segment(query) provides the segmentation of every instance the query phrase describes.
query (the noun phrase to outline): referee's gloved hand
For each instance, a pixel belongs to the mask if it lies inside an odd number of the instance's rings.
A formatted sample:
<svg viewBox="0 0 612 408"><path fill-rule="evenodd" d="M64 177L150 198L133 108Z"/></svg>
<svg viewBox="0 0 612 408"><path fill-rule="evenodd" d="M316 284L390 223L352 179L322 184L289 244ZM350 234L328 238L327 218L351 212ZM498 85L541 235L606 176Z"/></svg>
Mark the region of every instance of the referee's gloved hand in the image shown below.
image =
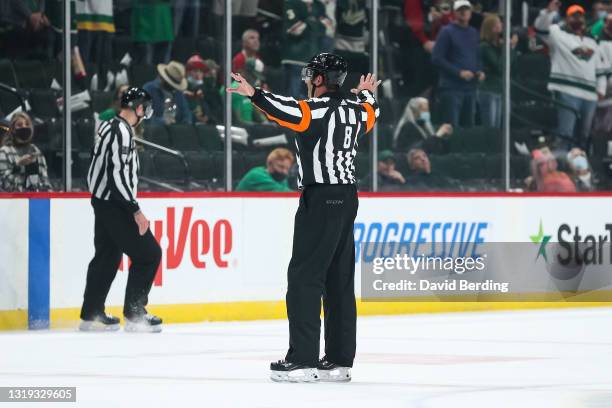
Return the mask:
<svg viewBox="0 0 612 408"><path fill-rule="evenodd" d="M141 236L145 234L149 228L150 222L140 210L133 215L138 226L139 232Z"/></svg>
<svg viewBox="0 0 612 408"><path fill-rule="evenodd" d="M376 76L368 72L367 76L362 75L360 79L359 85L355 88L351 89L351 93L352 92L356 94L363 90L367 90L373 93L380 84L381 80L376 81Z"/></svg>

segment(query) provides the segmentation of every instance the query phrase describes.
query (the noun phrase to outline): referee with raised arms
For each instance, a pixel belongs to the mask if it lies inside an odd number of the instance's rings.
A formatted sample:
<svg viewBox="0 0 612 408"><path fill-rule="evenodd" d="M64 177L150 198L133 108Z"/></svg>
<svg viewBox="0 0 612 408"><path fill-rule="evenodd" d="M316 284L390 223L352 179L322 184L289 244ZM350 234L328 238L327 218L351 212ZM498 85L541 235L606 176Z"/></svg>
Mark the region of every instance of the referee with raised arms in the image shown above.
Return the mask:
<svg viewBox="0 0 612 408"><path fill-rule="evenodd" d="M302 78L307 87L309 99L301 100L274 94L251 86L240 74L231 74L238 86L227 90L246 96L271 120L298 133L296 139L298 171L298 184L301 190L299 205L295 218L292 257L289 265L286 304L289 323L289 348L285 359L271 364L271 379L277 381L301 382L332 381L350 381L356 346L356 309L354 288L355 252L353 232L358 203L354 164L358 137L371 130L380 112L373 93L380 83L373 75L362 76L357 87L351 91L358 97L349 97L340 91L347 74L347 62L335 54L321 53L312 58L302 71ZM319 360L321 298L323 298L325 333L325 356Z"/></svg>
<svg viewBox="0 0 612 408"><path fill-rule="evenodd" d="M139 165L138 154L135 147L134 128L153 114L152 101L150 96L144 89L133 87L125 91L121 98L121 110L115 117L101 124L94 146L87 181L92 196L91 203L95 214L94 257L89 265L81 314L80 331L113 331L119 329L119 318L105 314L105 301L124 253L130 257L131 262L125 295L123 314L125 319L125 330L135 332L160 332L162 320L148 313L145 308L153 281L161 259L161 249L149 228L149 222L140 209L136 200Z"/></svg>

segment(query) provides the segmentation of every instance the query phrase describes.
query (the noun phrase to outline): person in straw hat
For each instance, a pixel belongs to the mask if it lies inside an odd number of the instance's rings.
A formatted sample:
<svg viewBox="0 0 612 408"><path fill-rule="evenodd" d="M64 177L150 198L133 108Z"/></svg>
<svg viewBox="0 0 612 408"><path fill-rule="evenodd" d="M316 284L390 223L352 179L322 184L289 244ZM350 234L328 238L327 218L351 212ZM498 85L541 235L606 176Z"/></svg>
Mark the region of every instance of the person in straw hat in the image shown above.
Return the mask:
<svg viewBox="0 0 612 408"><path fill-rule="evenodd" d="M172 60L169 64L157 64L158 78L145 84L143 88L151 95L153 102L154 115L151 119L151 124L193 123L193 116L186 98L184 92L187 88L188 84L184 65Z"/></svg>

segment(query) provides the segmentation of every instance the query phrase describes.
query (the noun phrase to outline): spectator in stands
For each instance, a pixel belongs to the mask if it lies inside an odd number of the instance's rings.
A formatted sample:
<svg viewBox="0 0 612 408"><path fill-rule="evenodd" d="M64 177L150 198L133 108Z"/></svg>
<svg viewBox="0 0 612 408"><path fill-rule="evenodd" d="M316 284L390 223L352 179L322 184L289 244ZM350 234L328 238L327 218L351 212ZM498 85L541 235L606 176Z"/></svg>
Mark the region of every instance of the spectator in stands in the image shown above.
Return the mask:
<svg viewBox="0 0 612 408"><path fill-rule="evenodd" d="M595 186L590 167L586 154L582 149L574 148L567 153L567 159L570 170L570 175L578 191L591 191L595 190Z"/></svg>
<svg viewBox="0 0 612 408"><path fill-rule="evenodd" d="M11 120L8 142L0 148L0 189L9 192L38 191L51 191L51 186L47 173L47 166L45 158L43 154L37 146L32 143L34 132L34 128L31 118L26 113L20 112L15 114Z"/></svg>
<svg viewBox="0 0 612 408"><path fill-rule="evenodd" d="M119 113L121 109L121 98L124 92L129 88L129 84L125 84L120 86L115 90L111 104L109 108L99 113L98 118L101 121L107 121L111 119Z"/></svg>
<svg viewBox="0 0 612 408"><path fill-rule="evenodd" d="M586 35L585 12L580 5L572 5L567 9L565 23L561 25L552 23L558 16L559 4L557 0L552 0L546 9L542 9L534 25L542 34L550 49L551 59L551 71L548 89L556 93L557 100L565 106L558 108L558 135L565 140L564 144L568 151L572 146L580 146L586 142L590 134L592 122L595 112L597 101L604 97L606 88L606 73L609 69L609 64L603 56L596 41ZM580 117L580 124L577 125L577 113Z"/></svg>
<svg viewBox="0 0 612 408"><path fill-rule="evenodd" d="M0 0L0 55L4 58L14 58L26 56L36 50L40 50L46 57L51 57L51 43L52 35L49 18L45 14L42 1L30 0L32 1L20 0ZM19 42L14 40L19 38Z"/></svg>
<svg viewBox="0 0 612 408"><path fill-rule="evenodd" d="M501 128L502 116L503 69L503 57L502 48L503 42L502 33L503 29L502 22L497 14L488 14L485 18L481 27L480 38L481 39L480 48L483 70L485 74L485 78L480 85L478 94L481 122L482 125L488 127ZM511 39L512 48L511 55L511 62L515 57L514 49L518 42L518 35L514 34Z"/></svg>
<svg viewBox="0 0 612 408"><path fill-rule="evenodd" d="M255 108L248 97L241 95L237 93L233 93L231 97L232 99L232 106L233 120L240 125L249 125L257 123L264 123L268 121L261 111ZM265 78L263 71L263 65L260 60L253 58L248 58L243 68L239 72L247 81L255 86L260 87L264 84ZM225 88L222 87L219 91L221 95L225 95ZM237 82L233 81L232 87L237 87Z"/></svg>
<svg viewBox="0 0 612 408"><path fill-rule="evenodd" d="M540 149L536 149L532 151L531 171L531 175L526 181L527 189L532 191L547 192L575 192L576 188L569 176L565 173L557 170L557 161L551 151L547 147Z"/></svg>
<svg viewBox="0 0 612 408"><path fill-rule="evenodd" d="M316 13L319 19L325 28L325 33L320 38L318 47L320 52L332 52L334 48L336 29L335 13L336 9L336 0L316 0L314 4L318 8Z"/></svg>
<svg viewBox="0 0 612 408"><path fill-rule="evenodd" d="M259 5L259 0L232 0L232 18L234 29L232 35L237 36L244 31L245 28L254 26L256 16ZM225 12L225 0L214 0L212 10L215 17L213 20L216 26L215 31L222 39L223 29L223 23Z"/></svg>
<svg viewBox="0 0 612 408"><path fill-rule="evenodd" d="M457 190L459 186L453 179L446 177L432 174L432 170L431 163L427 154L423 149L415 148L409 151L406 155L407 162L410 173L406 177L406 182L405 186L408 190L417 191L440 190Z"/></svg>
<svg viewBox="0 0 612 408"><path fill-rule="evenodd" d="M378 162L377 166L378 170L378 187L383 190L387 189L395 189L399 186L403 185L407 182L404 177L396 168L396 160L393 152L389 150L384 150L378 153ZM361 183L365 186L371 185L371 174Z"/></svg>
<svg viewBox="0 0 612 408"><path fill-rule="evenodd" d="M166 0L133 0L131 20L132 39L139 44L139 60L151 64L165 63L170 60L172 40L174 42L174 33L172 15L172 6L170 2Z"/></svg>
<svg viewBox="0 0 612 408"><path fill-rule="evenodd" d="M422 45L425 51L431 53L435 44L435 40L441 28L447 25L453 20L452 7L452 1L444 0L434 2L427 13L424 9L424 2L421 0L404 0L404 19L416 38Z"/></svg>
<svg viewBox="0 0 612 408"><path fill-rule="evenodd" d="M287 192L294 191L289 188L287 177L294 162L294 157L292 152L284 148L276 148L270 152L266 160L266 167L262 166L256 167L247 172L237 186L236 191L280 192Z"/></svg>
<svg viewBox="0 0 612 408"><path fill-rule="evenodd" d="M474 126L476 106L476 96L478 83L485 79L480 59L478 31L469 25L472 12L472 6L468 0L456 0L453 6L454 12L454 22L446 26L441 30L434 47L432 57L432 62L438 69L440 75L439 84L439 96L443 114L443 122L449 123L456 127L460 125L467 127Z"/></svg>
<svg viewBox="0 0 612 408"><path fill-rule="evenodd" d="M407 151L412 148L419 147L429 152L442 153L447 151L447 138L453 134L453 126L447 123L440 126L436 132L431 122L431 118L429 102L426 98L420 97L410 99L399 122L395 128L393 139L394 149L401 151Z"/></svg>
<svg viewBox="0 0 612 408"><path fill-rule="evenodd" d="M306 96L306 90L301 79L301 70L305 66L307 61L316 53L317 44L320 37L325 31L325 27L317 17L313 11L313 0L286 0L283 18L283 45L281 62L284 66L286 85L286 93L292 95L297 98L302 98Z"/></svg>
<svg viewBox="0 0 612 408"><path fill-rule="evenodd" d="M115 31L113 12L113 0L83 0L76 2L77 40L80 56L84 62L97 64L97 73L99 79L104 79L112 61L112 37Z"/></svg>
<svg viewBox="0 0 612 408"><path fill-rule="evenodd" d="M368 38L368 17L366 5L366 0L338 0L336 5L335 16L336 23L335 44L335 52L344 57L353 71L358 72L362 71L367 72L369 62L366 54Z"/></svg>
<svg viewBox="0 0 612 408"><path fill-rule="evenodd" d="M242 35L242 50L233 57L232 64L232 72L238 72L244 68L247 58L253 58L259 61L263 68L264 64L259 55L260 43L260 36L258 31L253 29L247 29Z"/></svg>
<svg viewBox="0 0 612 408"><path fill-rule="evenodd" d="M158 64L157 69L159 77L158 78L143 85L143 88L152 96L154 113L153 117L148 121L153 124L193 123L193 116L186 97L183 92L187 89L187 80L185 76L185 68L183 64L172 60L169 64Z"/></svg>
<svg viewBox="0 0 612 408"><path fill-rule="evenodd" d="M175 37L183 36L195 38L199 35L200 13L200 1L182 0L174 0L174 33Z"/></svg>
<svg viewBox="0 0 612 408"><path fill-rule="evenodd" d="M205 76L209 69L204 60L198 55L194 55L188 59L186 66L188 86L187 90L184 92L195 120L197 123L214 124L215 122L211 115L211 109L204 97L205 93L205 86L204 82Z"/></svg>
<svg viewBox="0 0 612 408"><path fill-rule="evenodd" d="M4 145L6 142L10 132L10 122L4 119L2 119L3 115L0 111L0 147Z"/></svg>
<svg viewBox="0 0 612 408"><path fill-rule="evenodd" d="M587 23L588 29L591 34L594 38L599 38L605 22L608 13L609 3L602 1L597 1L597 0L592 3L591 8L591 14L588 22Z"/></svg>

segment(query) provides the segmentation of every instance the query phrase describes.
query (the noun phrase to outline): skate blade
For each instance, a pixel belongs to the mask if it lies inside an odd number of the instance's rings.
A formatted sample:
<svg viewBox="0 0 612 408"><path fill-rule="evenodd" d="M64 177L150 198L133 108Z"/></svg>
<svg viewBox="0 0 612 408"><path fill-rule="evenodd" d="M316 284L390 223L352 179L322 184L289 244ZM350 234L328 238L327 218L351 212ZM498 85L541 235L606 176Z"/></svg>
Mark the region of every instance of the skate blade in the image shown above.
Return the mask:
<svg viewBox="0 0 612 408"><path fill-rule="evenodd" d="M301 369L290 371L271 371L270 377L272 381L277 382L302 383L309 383L318 382L319 380L318 370L315 368L310 368L308 369Z"/></svg>
<svg viewBox="0 0 612 408"><path fill-rule="evenodd" d="M162 331L162 325L151 325L138 323L134 323L126 322L125 326L124 328L125 332L136 333L158 333Z"/></svg>
<svg viewBox="0 0 612 408"><path fill-rule="evenodd" d="M319 370L320 381L325 382L350 382L352 377L351 378L350 368L344 367L340 367L332 370Z"/></svg>
<svg viewBox="0 0 612 408"><path fill-rule="evenodd" d="M121 328L119 324L107 325L97 321L84 321L82 320L79 326L79 331L88 332L102 332L117 331Z"/></svg>

